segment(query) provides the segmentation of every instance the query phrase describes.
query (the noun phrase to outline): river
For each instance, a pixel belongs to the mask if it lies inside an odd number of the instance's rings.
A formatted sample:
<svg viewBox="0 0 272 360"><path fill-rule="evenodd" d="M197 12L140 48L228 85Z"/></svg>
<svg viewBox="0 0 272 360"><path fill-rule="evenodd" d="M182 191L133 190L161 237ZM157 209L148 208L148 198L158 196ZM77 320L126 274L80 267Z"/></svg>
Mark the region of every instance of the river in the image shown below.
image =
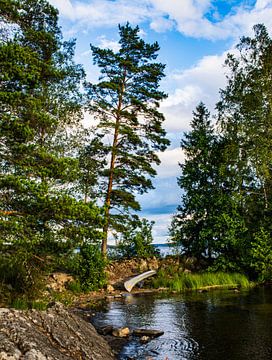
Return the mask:
<svg viewBox="0 0 272 360"><path fill-rule="evenodd" d="M194 293L178 295L126 295L123 300L110 302L105 310L97 314L94 320L97 326L101 326L110 324L119 327L127 326L131 329L138 328L151 328L165 331L164 335L143 345L135 339L125 346L119 356L120 360L130 359L141 360L246 360L272 360L272 287L261 287L245 291L237 292L228 290L222 291L212 291L205 293Z"/></svg>

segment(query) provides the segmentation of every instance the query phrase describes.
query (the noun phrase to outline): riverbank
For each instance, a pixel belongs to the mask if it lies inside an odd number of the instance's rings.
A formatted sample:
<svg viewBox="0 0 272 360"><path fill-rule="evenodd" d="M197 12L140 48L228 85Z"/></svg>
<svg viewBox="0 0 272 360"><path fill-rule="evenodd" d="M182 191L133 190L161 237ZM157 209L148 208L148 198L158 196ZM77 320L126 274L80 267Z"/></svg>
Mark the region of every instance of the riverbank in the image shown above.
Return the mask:
<svg viewBox="0 0 272 360"><path fill-rule="evenodd" d="M68 310L67 319L70 318L71 313L85 317L88 323L96 312L113 302L118 300L126 302L129 297L124 288L124 281L145 271L152 270L157 270L155 277L145 280L141 288L137 286L132 290L132 296L139 295L149 295L159 293L168 293L167 297L177 293L192 290L199 292L205 292L216 289L229 288L235 292L239 292L241 287L249 286L249 282L239 280L237 275L235 275L231 284L229 274L223 274L216 278L215 274L210 274L206 279L205 274L199 275L202 269L204 264L199 262L194 258L183 258L171 256L163 259L152 258L148 259L136 259L115 261L108 264L106 269L107 277L107 285L102 290L85 293L78 292L70 285L75 281L72 276L61 272L52 274L46 278L46 288L41 299L34 302L29 302L24 299L18 299L13 305L18 308L24 309L36 307L36 309L43 310L47 309L50 301L61 301ZM125 338L113 336L107 334L104 339L108 342L116 354L129 340ZM22 312L17 314L29 314L33 313L37 314L36 310ZM192 281L193 277L200 277L206 281ZM179 282L181 277L186 286L181 286ZM11 311L12 314L16 314L16 310L10 310L6 309L6 311ZM16 319L10 318L14 322L16 328ZM49 305L49 309L42 313L51 312ZM222 277L226 280L222 285ZM69 359L78 359L76 358L70 357ZM187 286L190 282L191 287ZM38 350L40 345L37 345Z"/></svg>
<svg viewBox="0 0 272 360"><path fill-rule="evenodd" d="M0 360L5 360L9 359L18 360L35 360L40 359L75 360L89 359L98 360L115 360L115 355L106 340L98 334L93 326L71 311L66 309L62 304L58 303L50 307L46 311L30 310L24 311L4 308L0 309Z"/></svg>
<svg viewBox="0 0 272 360"><path fill-rule="evenodd" d="M104 301L108 301L125 296L124 282L129 279L141 273L151 270L155 270L157 274L151 278L145 280L136 286L132 292L137 293L161 292L165 291L174 293L193 290L200 291L225 287L232 288L251 287L252 285L244 275L240 274L217 273L203 272L207 265L203 260L199 261L195 258L187 258L176 256L168 256L164 258L158 258L154 257L147 259L124 259L116 261L110 261L105 270L106 274L107 284L101 289L97 291L82 292L75 278L69 274L61 272L55 272L49 275L44 279L44 283L38 299L29 301L27 296L16 298L8 302L8 286L4 289L7 301L0 301L0 306L5 306L20 309L36 308L41 310L46 308L48 303L58 301L69 307L77 307L88 308L99 306L99 302Z"/></svg>

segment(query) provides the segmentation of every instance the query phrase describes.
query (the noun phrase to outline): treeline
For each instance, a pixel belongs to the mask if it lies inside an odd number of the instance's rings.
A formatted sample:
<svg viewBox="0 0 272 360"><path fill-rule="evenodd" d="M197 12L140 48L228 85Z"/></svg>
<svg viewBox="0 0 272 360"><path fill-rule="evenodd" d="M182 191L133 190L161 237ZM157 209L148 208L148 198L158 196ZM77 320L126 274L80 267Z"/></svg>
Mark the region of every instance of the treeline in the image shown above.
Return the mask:
<svg viewBox="0 0 272 360"><path fill-rule="evenodd" d="M58 11L45 0L0 0L0 228L0 283L9 285L18 292L32 291L37 275L44 271L70 266L80 278L86 289L101 285L104 281L103 267L109 233L123 243L123 250L152 252L152 224L134 214L141 208L135 197L137 193L141 194L152 188L151 180L156 173L152 165L160 163L156 152L165 150L169 143L162 125L164 117L158 110L160 101L167 96L158 89L160 80L164 75L164 65L155 62L160 45L145 43L139 36L139 27L132 28L129 24L119 26L120 48L116 53L109 49L100 49L91 45L94 63L100 68L101 75L97 84L91 84L86 81L84 69L74 62L75 40L64 41L58 22ZM98 122L97 126L86 129L81 126L84 111L90 112ZM102 243L102 256L99 248Z"/></svg>
<svg viewBox="0 0 272 360"><path fill-rule="evenodd" d="M154 255L152 244L152 223L135 215L141 208L135 196L152 189L152 178L157 174L153 166L159 164L158 152L164 151L169 144L163 125L164 117L159 110L160 101L167 95L159 89L159 84L164 75L164 65L156 61L160 45L146 43L139 37L139 27L119 26L119 50L116 52L91 45L93 62L100 70L100 77L97 84L87 83L84 68L74 62L75 40L64 41L58 22L58 11L45 0L0 0L0 251L0 301L2 288L34 296L35 283L44 272L62 269L72 271L78 278L83 290L101 287L105 282L104 268L109 235L118 239L120 253L125 256L145 256ZM272 93L271 89L272 43L263 25L257 25L254 38L243 38L238 46L240 56L229 55L226 61L228 85L221 93L221 99L217 106L217 123L213 125L205 105L201 103L194 113L191 132L185 134L181 145L187 156L178 183L183 190L182 201L172 223L171 236L187 255L208 258L213 269L243 271L263 279L271 277L272 266L271 221L271 182L272 130L271 119ZM82 126L83 113L88 111L98 124L87 129Z"/></svg>
<svg viewBox="0 0 272 360"><path fill-rule="evenodd" d="M216 106L217 114L212 122L209 112L203 103L199 104L194 112L191 124L191 131L184 134L181 145L186 157L185 163L180 165L182 174L178 179L178 184L183 191L181 202L173 219L170 231L172 240L181 247L182 251L188 255L209 259L212 270L240 271L263 280L272 280L272 240L271 236L272 226L271 218L272 212L272 42L264 25L255 25L254 30L254 37L243 37L237 46L235 54L228 54L225 64L227 76L227 87L220 91L220 100Z"/></svg>

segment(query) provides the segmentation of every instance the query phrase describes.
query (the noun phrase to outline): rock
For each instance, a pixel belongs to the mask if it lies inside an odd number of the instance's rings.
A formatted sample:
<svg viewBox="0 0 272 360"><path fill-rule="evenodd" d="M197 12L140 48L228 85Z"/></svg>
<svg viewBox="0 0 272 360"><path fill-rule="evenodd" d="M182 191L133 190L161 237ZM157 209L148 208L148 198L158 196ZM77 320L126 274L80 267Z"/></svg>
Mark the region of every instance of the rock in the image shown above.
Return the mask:
<svg viewBox="0 0 272 360"><path fill-rule="evenodd" d="M128 327L126 327L122 328L115 329L112 331L112 335L116 337L128 337L130 333L130 331Z"/></svg>
<svg viewBox="0 0 272 360"><path fill-rule="evenodd" d="M154 258L149 259L148 264L148 269L151 270L158 270L159 268L159 263L158 258L157 260L154 256Z"/></svg>
<svg viewBox="0 0 272 360"><path fill-rule="evenodd" d="M107 325L105 326L101 327L103 328L97 328L97 332L100 334L105 336L106 335L111 335L113 331L113 326L111 325Z"/></svg>
<svg viewBox="0 0 272 360"><path fill-rule="evenodd" d="M150 341L150 337L148 336L143 336L140 338L140 342L143 344L145 344L149 342Z"/></svg>
<svg viewBox="0 0 272 360"><path fill-rule="evenodd" d="M80 360L114 360L114 356L108 344L96 331L92 325L70 311L67 311L62 305L57 303L46 311L30 310L26 311L9 309L0 309L0 360Z"/></svg>
<svg viewBox="0 0 272 360"><path fill-rule="evenodd" d="M115 290L113 286L111 285L107 285L107 291L110 292L114 292Z"/></svg>
<svg viewBox="0 0 272 360"><path fill-rule="evenodd" d="M148 265L146 260L142 259L140 261L139 267L139 271L142 272L147 271L148 269Z"/></svg>
<svg viewBox="0 0 272 360"><path fill-rule="evenodd" d="M143 336L147 336L151 338L162 336L164 333L164 331L157 330L151 329L134 329L133 331L133 335L141 337Z"/></svg>
<svg viewBox="0 0 272 360"><path fill-rule="evenodd" d="M187 259L186 257L185 264L185 268L192 271L196 270L197 266L197 263L198 261L196 257L188 257Z"/></svg>
<svg viewBox="0 0 272 360"><path fill-rule="evenodd" d="M49 279L48 278L48 283L47 287L49 291L51 290L60 292L64 290L65 290L67 284L70 282L74 281L74 279L72 276L65 273L57 272L59 273L53 273Z"/></svg>

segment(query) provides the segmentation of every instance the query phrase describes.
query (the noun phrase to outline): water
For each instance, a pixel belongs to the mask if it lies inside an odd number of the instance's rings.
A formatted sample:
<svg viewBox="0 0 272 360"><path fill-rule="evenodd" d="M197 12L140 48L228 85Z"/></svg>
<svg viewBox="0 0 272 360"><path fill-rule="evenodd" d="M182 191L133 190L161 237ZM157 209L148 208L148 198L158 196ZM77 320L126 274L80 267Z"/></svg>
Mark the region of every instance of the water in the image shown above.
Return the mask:
<svg viewBox="0 0 272 360"><path fill-rule="evenodd" d="M94 320L98 326L109 324L119 327L127 326L131 328L151 328L165 331L164 335L143 345L135 339L123 348L119 358L123 360L130 358L141 360L233 360L267 360L272 359L272 288L260 288L238 293L230 291L216 291L205 293L198 293L168 297L162 296L138 296L128 295L125 300L109 303L106 312L99 313Z"/></svg>

